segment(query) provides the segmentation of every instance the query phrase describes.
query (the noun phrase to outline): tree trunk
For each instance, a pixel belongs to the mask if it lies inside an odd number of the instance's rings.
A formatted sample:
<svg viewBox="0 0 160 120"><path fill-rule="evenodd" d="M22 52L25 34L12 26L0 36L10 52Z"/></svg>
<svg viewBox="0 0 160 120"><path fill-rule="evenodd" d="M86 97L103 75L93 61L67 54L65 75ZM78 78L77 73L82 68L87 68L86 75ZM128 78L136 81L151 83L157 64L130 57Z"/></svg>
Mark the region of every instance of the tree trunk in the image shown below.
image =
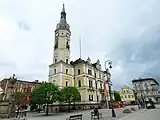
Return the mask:
<svg viewBox="0 0 160 120"><path fill-rule="evenodd" d="M46 116L48 116L48 102L47 104L46 108L47 106L46 111Z"/></svg>
<svg viewBox="0 0 160 120"><path fill-rule="evenodd" d="M70 102L68 105L68 112L70 112Z"/></svg>
<svg viewBox="0 0 160 120"><path fill-rule="evenodd" d="M74 103L73 110L75 110L75 100Z"/></svg>
<svg viewBox="0 0 160 120"><path fill-rule="evenodd" d="M39 103L39 108L38 113L40 113L40 109L41 111L40 106L40 105Z"/></svg>

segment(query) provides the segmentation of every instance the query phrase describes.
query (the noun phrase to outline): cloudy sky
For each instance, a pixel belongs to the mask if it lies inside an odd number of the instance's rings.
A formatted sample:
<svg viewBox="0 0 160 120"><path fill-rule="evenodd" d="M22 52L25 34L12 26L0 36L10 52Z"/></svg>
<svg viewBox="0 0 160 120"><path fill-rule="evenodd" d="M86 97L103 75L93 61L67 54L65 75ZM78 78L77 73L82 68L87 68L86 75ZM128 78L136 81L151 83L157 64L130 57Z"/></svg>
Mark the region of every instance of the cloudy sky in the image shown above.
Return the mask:
<svg viewBox="0 0 160 120"><path fill-rule="evenodd" d="M82 58L86 60L89 55L93 63L99 58L103 67L105 60L111 59L113 62L113 69L111 70L114 87L118 89L124 84L131 84L131 80L140 77L154 77L160 81L159 69L160 65L159 61L160 59L160 1L158 0L22 0L0 0L0 78L11 76L14 72L18 77L19 79L30 80L38 79L42 81L48 79L48 65L52 63L53 55L53 48L54 32L56 25L59 21L63 2L64 2L67 14L67 20L70 25L72 33L71 40L71 49L72 51L71 56L73 60L79 57L79 36L81 36L82 44Z"/></svg>

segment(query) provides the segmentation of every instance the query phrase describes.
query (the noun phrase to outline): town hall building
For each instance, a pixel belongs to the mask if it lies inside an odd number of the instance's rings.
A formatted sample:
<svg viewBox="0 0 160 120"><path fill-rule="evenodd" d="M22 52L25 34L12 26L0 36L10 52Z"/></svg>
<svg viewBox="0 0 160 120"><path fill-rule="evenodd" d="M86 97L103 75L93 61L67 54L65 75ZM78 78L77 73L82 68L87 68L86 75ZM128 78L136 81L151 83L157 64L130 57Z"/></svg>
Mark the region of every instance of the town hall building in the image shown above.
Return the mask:
<svg viewBox="0 0 160 120"><path fill-rule="evenodd" d="M108 87L104 88L105 85L107 80L110 80L111 74L105 71L102 71L101 64L99 60L98 59L96 63L91 63L91 59L88 57L87 61L80 58L76 59L78 60L72 61L70 60L70 56L71 52L70 48L71 48L70 44L71 40L70 38L71 36L71 32L69 24L67 22L65 8L63 4L63 8L61 13L60 22L57 24L55 32L54 48L53 57L53 62L49 67L49 82L57 84L60 88L62 88L66 86L72 86L76 87L79 91L81 95L81 104L89 104L91 105L98 104L103 101L106 100L106 95L109 99Z"/></svg>

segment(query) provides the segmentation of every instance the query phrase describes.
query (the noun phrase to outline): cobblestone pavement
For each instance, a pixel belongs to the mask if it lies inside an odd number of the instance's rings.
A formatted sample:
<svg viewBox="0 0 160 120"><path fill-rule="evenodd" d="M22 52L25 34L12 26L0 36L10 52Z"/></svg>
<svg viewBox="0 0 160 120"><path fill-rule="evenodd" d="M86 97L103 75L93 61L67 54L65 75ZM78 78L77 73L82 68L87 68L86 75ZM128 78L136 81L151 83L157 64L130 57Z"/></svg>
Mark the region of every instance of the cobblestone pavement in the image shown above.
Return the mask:
<svg viewBox="0 0 160 120"><path fill-rule="evenodd" d="M160 105L158 105L157 104L156 109L145 109L135 113L129 115L119 119L117 120L160 120Z"/></svg>
<svg viewBox="0 0 160 120"><path fill-rule="evenodd" d="M87 110L78 112L70 113L55 113L51 115L47 116L45 116L45 113L28 113L28 115L27 120L66 120L66 117L67 119L70 115L79 114L83 114L83 120L91 120L91 110ZM109 109L101 109L99 110L102 115L103 119L101 120L121 120L121 118L128 116L132 114L140 112L136 106L128 106L124 108L121 108L115 109L116 114L116 118L112 118L111 110ZM133 112L129 114L123 114L123 110L128 108L130 109L132 107L136 108L136 112ZM129 119L123 119L126 120L131 120ZM12 120L14 119L9 119ZM5 120L7 120L6 118ZM137 118L136 120L138 120Z"/></svg>
<svg viewBox="0 0 160 120"><path fill-rule="evenodd" d="M42 113L38 114L29 114L27 120L54 120L52 119L57 120L67 120L65 119L71 115L78 114L83 114L83 120L91 120L91 110L87 110L85 111L70 113L57 113L53 114L50 116L46 116L43 114ZM98 110L102 113L103 119L104 120L113 120L121 118L127 115L128 114L123 114L123 111L124 109L133 107L134 106L129 106L124 108L119 108L115 110L116 112L116 116L117 116L116 118L112 118L111 110L107 109L102 109ZM138 109L135 105L134 107L135 107L138 112Z"/></svg>

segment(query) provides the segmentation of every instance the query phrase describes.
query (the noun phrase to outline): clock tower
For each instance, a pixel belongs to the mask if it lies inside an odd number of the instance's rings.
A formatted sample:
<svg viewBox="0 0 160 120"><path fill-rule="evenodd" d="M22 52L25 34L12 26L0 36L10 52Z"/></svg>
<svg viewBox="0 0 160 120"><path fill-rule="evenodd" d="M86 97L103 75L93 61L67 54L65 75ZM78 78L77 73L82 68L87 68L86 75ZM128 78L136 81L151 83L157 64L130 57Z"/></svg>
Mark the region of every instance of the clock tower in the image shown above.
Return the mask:
<svg viewBox="0 0 160 120"><path fill-rule="evenodd" d="M70 39L71 33L69 24L67 24L66 15L64 4L63 5L63 6L61 14L60 22L57 24L55 32L55 37L54 48L53 63L54 64L60 61L62 61L68 64L70 63Z"/></svg>

